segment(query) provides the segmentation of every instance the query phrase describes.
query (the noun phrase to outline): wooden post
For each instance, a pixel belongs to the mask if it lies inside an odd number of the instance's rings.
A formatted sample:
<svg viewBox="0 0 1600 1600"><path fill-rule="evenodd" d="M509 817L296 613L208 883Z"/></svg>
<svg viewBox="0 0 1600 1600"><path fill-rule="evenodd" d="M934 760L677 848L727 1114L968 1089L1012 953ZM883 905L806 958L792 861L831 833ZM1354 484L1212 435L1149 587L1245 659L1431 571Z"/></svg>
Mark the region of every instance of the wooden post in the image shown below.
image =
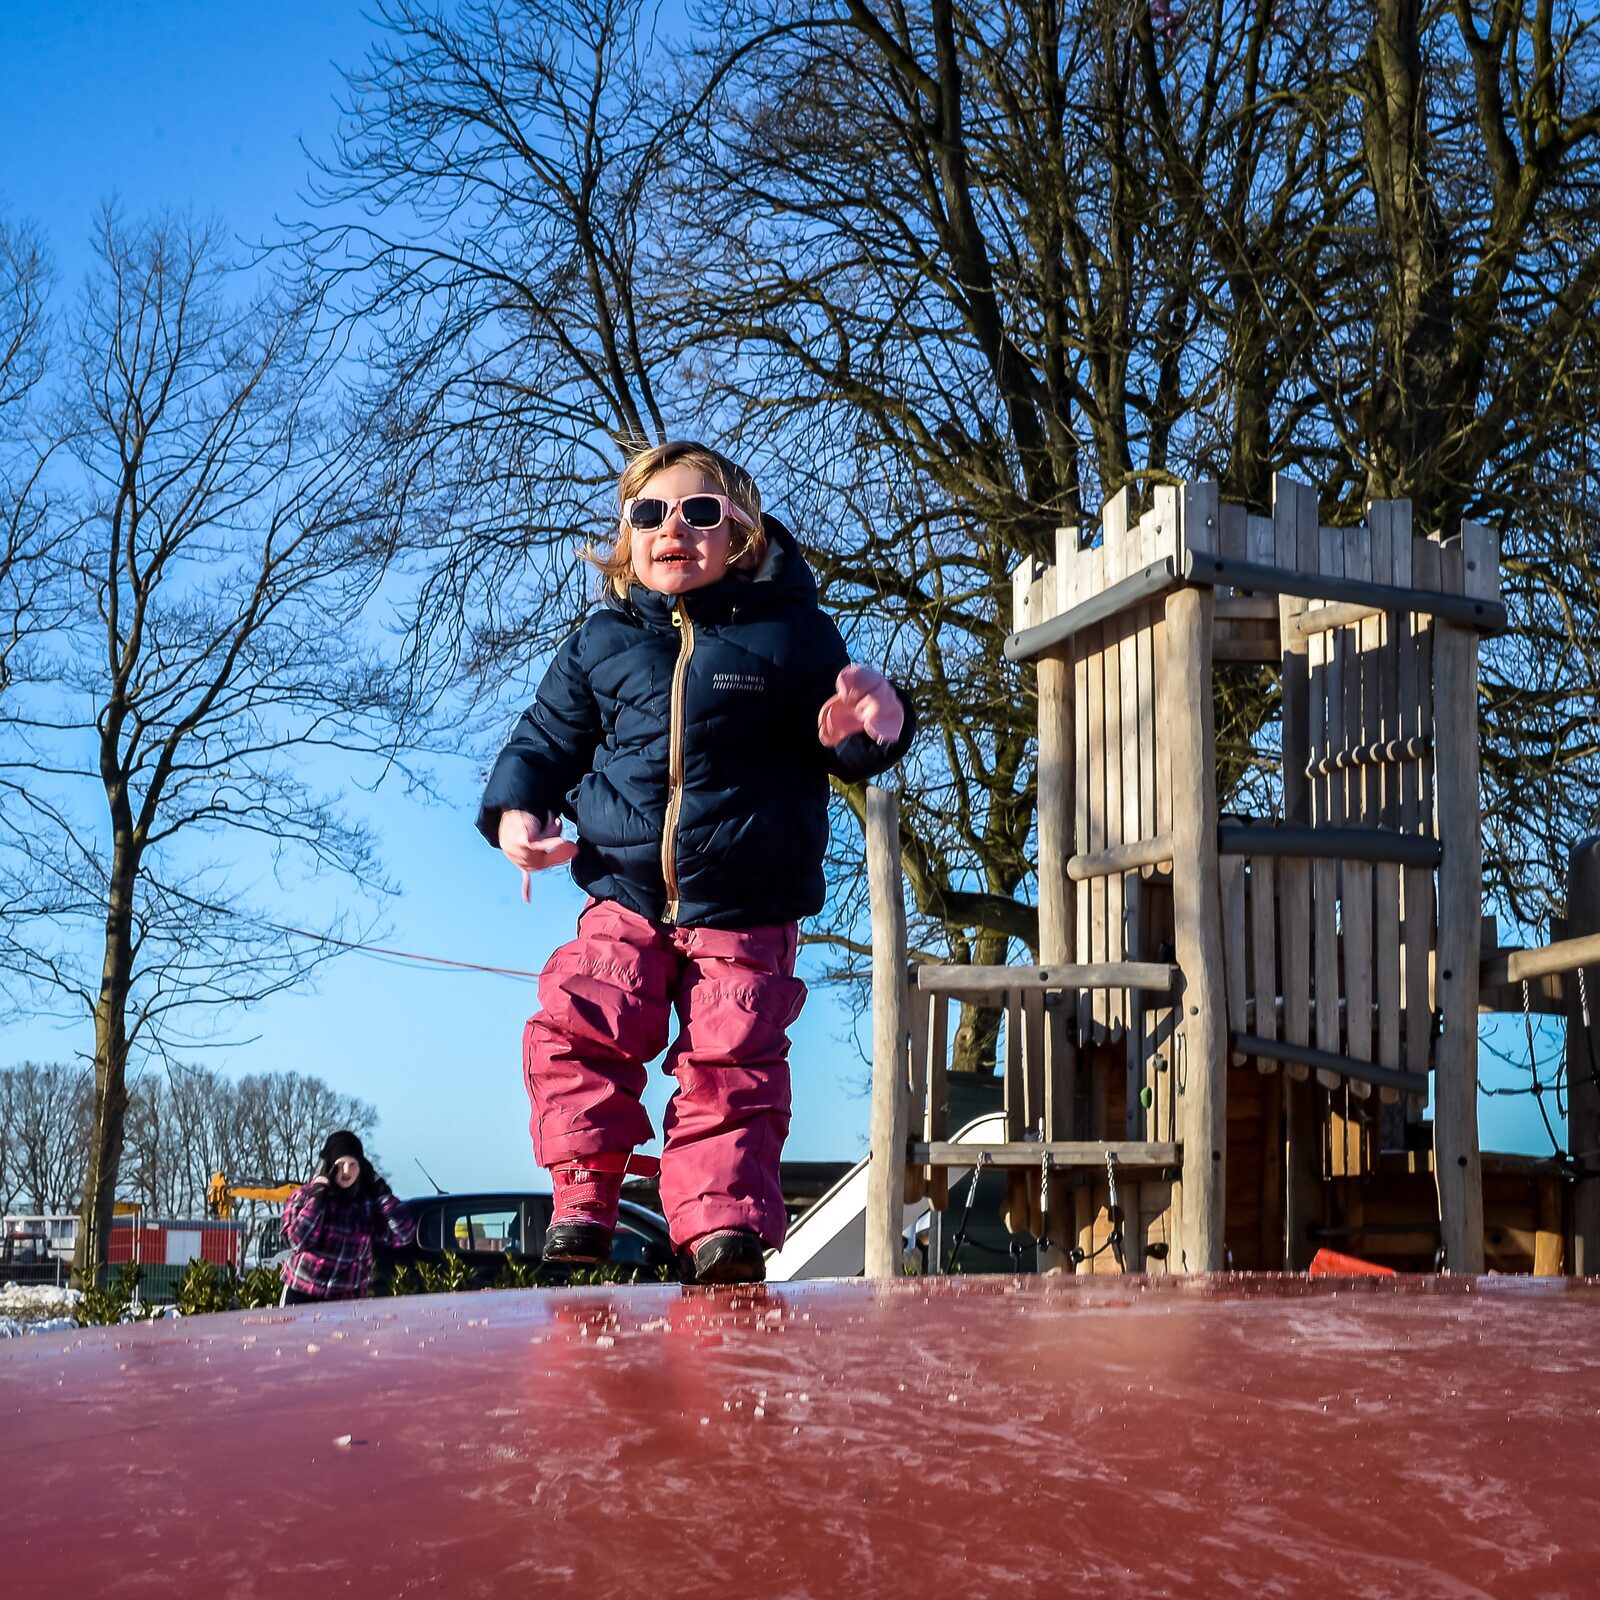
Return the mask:
<svg viewBox="0 0 1600 1600"><path fill-rule="evenodd" d="M1568 1022L1566 1067L1569 1099L1569 1152L1586 1177L1573 1186L1573 1272L1580 1275L1600 1275L1600 967L1570 973L1565 980ZM1570 939L1600 932L1600 835L1583 839L1572 854L1568 874L1566 934ZM1585 996L1590 1019L1586 1028L1583 1015Z"/></svg>
<svg viewBox="0 0 1600 1600"><path fill-rule="evenodd" d="M873 1065L864 1274L869 1279L895 1279L901 1275L904 1177L909 1126L909 1091L907 1079L908 1018L906 1012L907 935L899 848L897 799L891 792L872 786L867 793L866 847L873 942L872 994L873 1016Z"/></svg>
<svg viewBox="0 0 1600 1600"><path fill-rule="evenodd" d="M1562 1211L1562 1180L1556 1176L1542 1175L1536 1179L1537 1206L1533 1272L1535 1276L1561 1276L1564 1254L1564 1231Z"/></svg>
<svg viewBox="0 0 1600 1600"><path fill-rule="evenodd" d="M1482 863L1479 798L1478 643L1476 632L1442 621L1435 629L1435 756L1436 830L1442 853L1438 876L1437 1006L1443 1024L1436 1050L1434 1094L1435 1164L1446 1269L1456 1274L1484 1272L1483 1202L1477 1113L1478 1021Z"/></svg>
<svg viewBox="0 0 1600 1600"><path fill-rule="evenodd" d="M1305 1270L1315 1249L1307 1230L1325 1220L1318 1085L1302 1075L1289 1075L1285 1087L1285 1266L1291 1270ZM1309 826L1314 822L1311 783L1306 772L1311 752L1311 679L1307 637L1292 626L1306 607L1305 600L1284 595L1279 601L1282 644L1282 754L1284 817L1292 825ZM1311 868L1306 860L1282 862L1279 871L1280 909L1285 955L1283 983L1285 1040L1309 1044ZM1317 496L1308 487L1275 475L1273 515L1280 564L1302 572L1317 570L1319 529Z"/></svg>
<svg viewBox="0 0 1600 1600"><path fill-rule="evenodd" d="M1042 657L1037 664L1038 713L1039 717L1037 788L1039 964L1068 963L1075 959L1074 931L1075 885L1068 879L1067 862L1075 852L1073 802L1076 784L1075 708L1070 654L1063 650ZM1062 1003L1045 1012L1046 1068L1043 1109L1047 1141L1073 1138L1072 1112L1076 1099L1076 1055L1069 1033L1067 1007ZM1060 1274L1073 1271L1070 1251L1075 1242L1071 1185L1067 1178L1051 1176L1048 1197L1047 1241L1041 1244L1038 1261L1040 1273Z"/></svg>
<svg viewBox="0 0 1600 1600"><path fill-rule="evenodd" d="M1167 640L1166 719L1171 744L1173 779L1173 895L1176 955L1182 974L1179 1077L1183 1155L1182 1269L1192 1272L1221 1270L1225 1265L1226 1033L1212 673L1214 598L1209 588L1181 588L1168 595L1165 606ZM1214 544L1218 507L1215 483L1188 485L1181 496L1185 545Z"/></svg>

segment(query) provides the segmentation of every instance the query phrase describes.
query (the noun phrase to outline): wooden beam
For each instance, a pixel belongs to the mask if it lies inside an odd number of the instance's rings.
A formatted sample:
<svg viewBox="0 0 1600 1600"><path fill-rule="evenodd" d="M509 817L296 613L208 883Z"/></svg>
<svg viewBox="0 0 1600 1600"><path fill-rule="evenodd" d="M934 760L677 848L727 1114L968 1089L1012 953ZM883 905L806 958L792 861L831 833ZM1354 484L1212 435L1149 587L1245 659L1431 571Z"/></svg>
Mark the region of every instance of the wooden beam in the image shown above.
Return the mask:
<svg viewBox="0 0 1600 1600"><path fill-rule="evenodd" d="M1084 630L1171 590L1179 581L1172 557L1164 557L1154 563L1112 584L1100 593L1046 622L1009 634L1002 648L1007 659L1018 662L1031 660L1059 647Z"/></svg>
<svg viewBox="0 0 1600 1600"><path fill-rule="evenodd" d="M1037 666L1039 733L1038 737L1037 802L1039 952L1043 967L1070 965L1076 952L1074 923L1076 894L1066 871L1075 846L1073 801L1076 785L1076 737L1071 648L1040 656ZM1072 1136L1072 1110L1076 1101L1077 1055L1065 1012L1054 1008L1043 1015L1045 1053L1043 1096L1044 1133L1048 1140ZM1040 1241L1038 1267L1043 1275L1072 1273L1072 1202L1066 1178L1053 1176L1048 1180L1046 1237Z"/></svg>
<svg viewBox="0 0 1600 1600"><path fill-rule="evenodd" d="M1181 1267L1190 1272L1221 1271L1225 1265L1226 1035L1220 887L1217 842L1216 758L1211 654L1213 597L1211 590L1189 588L1168 595L1165 608L1167 640L1165 695L1173 774L1182 776L1173 793L1174 884L1173 895L1176 951L1182 978L1180 1010L1182 1183ZM1187 485L1182 494L1182 532L1186 543L1217 520L1216 484Z"/></svg>
<svg viewBox="0 0 1600 1600"><path fill-rule="evenodd" d="M1189 584L1208 585L1325 600L1353 602L1358 609L1346 622L1386 611L1423 614L1483 632L1502 632L1507 624L1506 608L1499 600L1458 593L1410 589L1323 573L1295 572L1230 559L1200 548L1185 548L1181 578ZM1304 619L1320 615L1314 609L1301 614Z"/></svg>
<svg viewBox="0 0 1600 1600"><path fill-rule="evenodd" d="M1302 1077L1304 1067L1285 1065L1285 1105L1284 1265L1290 1270L1304 1270L1314 1250L1308 1230L1323 1222L1324 1189L1321 1180L1321 1149L1316 1086ZM1311 785L1305 770L1310 758L1310 675L1307 639L1293 634L1291 624L1307 604L1302 598L1279 596L1282 645L1282 737L1284 816L1289 823L1306 827L1312 822ZM1280 1037L1305 1045L1310 1039L1311 904L1309 862L1303 858L1284 858L1279 870L1279 918L1283 950L1284 1017ZM1273 523L1279 565L1308 567L1314 564L1318 521L1316 495L1284 476L1274 476Z"/></svg>
<svg viewBox="0 0 1600 1600"><path fill-rule="evenodd" d="M1480 984L1486 987L1496 987L1573 971L1583 967L1600 966L1600 932L1563 939L1544 946L1496 949L1483 957L1480 968Z"/></svg>
<svg viewBox="0 0 1600 1600"><path fill-rule="evenodd" d="M1527 1009L1534 1014L1566 1016L1568 1004L1568 988L1565 974L1550 974L1528 981ZM1489 986L1480 982L1479 1013L1520 1013L1525 1006L1521 982Z"/></svg>
<svg viewBox="0 0 1600 1600"><path fill-rule="evenodd" d="M867 794L866 847L874 954L872 973L873 1065L865 1251L865 1277L889 1281L901 1275L904 1179L909 1128L909 1088L907 1078L909 1022L906 1012L907 935L899 845L898 804L894 794L872 785Z"/></svg>
<svg viewBox="0 0 1600 1600"><path fill-rule="evenodd" d="M1229 622L1247 622L1272 623L1276 629L1280 622L1279 601L1275 595L1234 595L1216 596L1214 617L1218 624Z"/></svg>
<svg viewBox="0 0 1600 1600"><path fill-rule="evenodd" d="M1073 854L1066 864L1066 875L1075 883L1099 877L1113 876L1149 867L1170 869L1172 858L1172 840L1170 835L1159 835L1153 838L1131 841L1102 850Z"/></svg>
<svg viewBox="0 0 1600 1600"><path fill-rule="evenodd" d="M1539 1179L1537 1189L1537 1222L1533 1271L1535 1276L1559 1276L1562 1272L1565 1238L1561 1179L1552 1176Z"/></svg>
<svg viewBox="0 0 1600 1600"><path fill-rule="evenodd" d="M1177 978L1177 968L1165 963L1103 962L1034 966L924 965L917 967L917 985L923 992L944 994L954 998L991 1001L1005 992L1035 989L1068 991L1131 988L1164 993L1170 992Z"/></svg>
<svg viewBox="0 0 1600 1600"><path fill-rule="evenodd" d="M1178 1168L1182 1159L1182 1144L1171 1142L1028 1141L981 1145L963 1143L918 1141L909 1146L909 1159L913 1164L966 1168L982 1165L1010 1168L1039 1168L1046 1154L1054 1167L1077 1170L1089 1169L1104 1175L1108 1153L1119 1170Z"/></svg>
<svg viewBox="0 0 1600 1600"><path fill-rule="evenodd" d="M1218 827L1218 849L1223 856L1289 856L1325 861L1379 863L1386 862L1415 866L1434 866L1442 859L1439 841L1425 835L1397 833L1380 827L1299 826L1266 822L1229 823Z"/></svg>
<svg viewBox="0 0 1600 1600"><path fill-rule="evenodd" d="M1315 635L1386 614L1384 607L1350 602L1341 602L1306 608L1282 626L1286 641L1292 636L1298 642L1303 642Z"/></svg>
<svg viewBox="0 0 1600 1600"><path fill-rule="evenodd" d="M1600 980L1600 974L1586 974L1582 987L1575 979L1568 985L1567 1076L1569 1099L1569 1151L1588 1177L1575 1185L1573 1201L1573 1250L1571 1272L1581 1275L1600 1275L1600 1178L1593 1175L1600 1171L1600 982L1587 981L1592 976ZM1600 934L1600 837L1592 836L1579 843L1570 860L1567 887L1567 933L1579 939Z"/></svg>
<svg viewBox="0 0 1600 1600"><path fill-rule="evenodd" d="M1388 1068L1372 1062L1313 1047L1297 1045L1284 1040L1270 1039L1234 1031L1230 1037L1230 1047L1236 1055L1298 1064L1370 1084L1390 1087L1412 1093L1425 1094L1429 1086L1426 1074Z"/></svg>
<svg viewBox="0 0 1600 1600"><path fill-rule="evenodd" d="M1483 1200L1477 1115L1480 936L1483 888L1480 802L1477 635L1460 626L1441 621L1435 629L1435 831L1444 852L1438 872L1437 1005L1443 1024L1435 1047L1434 1126L1441 1225L1447 1271L1477 1275L1484 1270ZM1460 552L1447 546L1444 552L1447 573Z"/></svg>

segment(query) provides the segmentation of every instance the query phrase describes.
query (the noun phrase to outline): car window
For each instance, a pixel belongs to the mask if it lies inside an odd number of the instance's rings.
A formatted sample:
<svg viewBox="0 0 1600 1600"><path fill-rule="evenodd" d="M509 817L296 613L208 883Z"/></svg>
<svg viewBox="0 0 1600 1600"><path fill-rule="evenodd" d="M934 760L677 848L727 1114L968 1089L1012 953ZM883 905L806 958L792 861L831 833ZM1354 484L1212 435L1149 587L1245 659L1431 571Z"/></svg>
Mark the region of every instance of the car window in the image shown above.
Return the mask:
<svg viewBox="0 0 1600 1600"><path fill-rule="evenodd" d="M626 1220L620 1220L614 1235L610 1259L613 1264L643 1265L655 1258L646 1255L648 1239L629 1225Z"/></svg>
<svg viewBox="0 0 1600 1600"><path fill-rule="evenodd" d="M520 1207L514 1202L489 1203L474 1205L448 1205L441 1208L446 1247L460 1253L521 1251Z"/></svg>
<svg viewBox="0 0 1600 1600"><path fill-rule="evenodd" d="M443 1250L442 1235L442 1208L435 1205L424 1208L418 1218L416 1240L420 1248L433 1251Z"/></svg>

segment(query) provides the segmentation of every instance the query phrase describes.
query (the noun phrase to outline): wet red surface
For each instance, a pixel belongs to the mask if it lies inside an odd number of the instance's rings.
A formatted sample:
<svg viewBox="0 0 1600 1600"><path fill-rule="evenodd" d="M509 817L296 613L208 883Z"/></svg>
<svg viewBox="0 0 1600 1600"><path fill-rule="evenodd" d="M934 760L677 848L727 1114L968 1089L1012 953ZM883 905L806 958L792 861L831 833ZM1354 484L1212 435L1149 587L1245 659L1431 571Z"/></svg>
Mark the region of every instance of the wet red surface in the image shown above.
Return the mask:
<svg viewBox="0 0 1600 1600"><path fill-rule="evenodd" d="M0 1589L8 1596L208 1596L798 1596L1600 1596L1600 1281L1222 1279L1118 1282L984 1279L782 1286L763 1291L571 1290L383 1301L13 1340L0 1345Z"/></svg>

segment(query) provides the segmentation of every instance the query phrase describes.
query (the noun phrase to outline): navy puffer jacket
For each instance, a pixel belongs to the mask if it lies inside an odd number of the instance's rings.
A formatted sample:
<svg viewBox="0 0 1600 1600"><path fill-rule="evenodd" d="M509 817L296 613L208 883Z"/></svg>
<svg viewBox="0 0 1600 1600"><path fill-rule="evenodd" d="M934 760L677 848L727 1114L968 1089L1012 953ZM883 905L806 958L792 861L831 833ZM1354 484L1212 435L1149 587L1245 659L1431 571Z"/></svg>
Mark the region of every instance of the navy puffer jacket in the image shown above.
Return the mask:
<svg viewBox="0 0 1600 1600"><path fill-rule="evenodd" d="M517 810L575 820L580 844L571 869L580 887L660 922L725 929L794 921L823 907L829 773L854 781L875 776L895 764L910 743L914 721L907 696L905 728L892 748L857 733L830 752L817 739L817 715L849 657L838 630L818 607L815 581L790 533L767 516L768 554L754 577L731 575L684 596L668 597L634 584L625 602L613 595L564 642L491 772L477 818L478 829L495 845L502 811ZM674 699L678 702L680 784L672 783Z"/></svg>

